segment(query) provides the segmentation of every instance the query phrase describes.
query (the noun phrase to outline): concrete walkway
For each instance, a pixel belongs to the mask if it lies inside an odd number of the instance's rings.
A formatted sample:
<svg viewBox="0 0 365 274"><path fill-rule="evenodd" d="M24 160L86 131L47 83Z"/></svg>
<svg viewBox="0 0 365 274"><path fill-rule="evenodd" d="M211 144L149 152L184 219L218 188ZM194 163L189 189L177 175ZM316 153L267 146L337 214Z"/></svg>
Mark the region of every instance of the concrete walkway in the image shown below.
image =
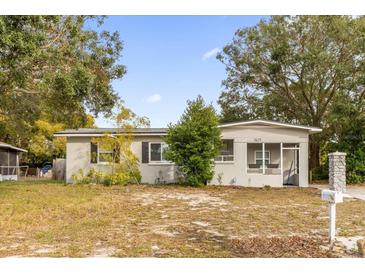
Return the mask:
<svg viewBox="0 0 365 274"><path fill-rule="evenodd" d="M360 199L365 201L365 186L357 186L347 185L346 188L346 193L354 198ZM329 187L329 185L310 185L310 187L312 187L320 189L328 189Z"/></svg>

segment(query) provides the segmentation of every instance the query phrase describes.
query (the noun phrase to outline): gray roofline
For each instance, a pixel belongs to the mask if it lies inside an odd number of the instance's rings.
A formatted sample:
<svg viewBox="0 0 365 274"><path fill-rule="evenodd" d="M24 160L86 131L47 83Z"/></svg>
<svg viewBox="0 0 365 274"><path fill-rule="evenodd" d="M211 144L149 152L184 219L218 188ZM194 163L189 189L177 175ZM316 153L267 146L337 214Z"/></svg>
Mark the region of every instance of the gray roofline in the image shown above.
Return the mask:
<svg viewBox="0 0 365 274"><path fill-rule="evenodd" d="M267 120L259 119L255 120L250 120L240 121L225 123L219 125L220 128L235 126L244 125L258 124L258 123L276 126L280 126L290 128L295 128L300 129L307 130L311 133L315 133L320 132L323 130L321 128L294 124L280 122Z"/></svg>
<svg viewBox="0 0 365 274"><path fill-rule="evenodd" d="M108 134L120 135L127 134L126 131L116 128L82 128L78 129L69 129L55 133L54 136L57 137L75 137L79 136L92 137L99 137ZM277 126L291 128L300 129L309 131L310 134L320 132L322 131L322 129L314 127L292 124L273 121L265 120L261 120L237 121L238 122L223 123L218 126L219 128L223 128L235 126L247 126L257 124L265 124L271 126ZM133 135L138 136L163 136L167 134L167 128L138 128L133 130Z"/></svg>
<svg viewBox="0 0 365 274"><path fill-rule="evenodd" d="M8 148L19 151L24 152L28 152L27 150L17 147L11 145L3 142L0 142L0 147L7 148Z"/></svg>
<svg viewBox="0 0 365 274"><path fill-rule="evenodd" d="M81 128L79 129L70 129L55 133L54 136L59 137L63 137L88 136L97 137L105 135L105 134L122 135L128 134L127 131L122 130L117 128ZM133 135L140 136L157 136L166 135L167 133L167 129L165 128L138 128L132 130L133 134Z"/></svg>

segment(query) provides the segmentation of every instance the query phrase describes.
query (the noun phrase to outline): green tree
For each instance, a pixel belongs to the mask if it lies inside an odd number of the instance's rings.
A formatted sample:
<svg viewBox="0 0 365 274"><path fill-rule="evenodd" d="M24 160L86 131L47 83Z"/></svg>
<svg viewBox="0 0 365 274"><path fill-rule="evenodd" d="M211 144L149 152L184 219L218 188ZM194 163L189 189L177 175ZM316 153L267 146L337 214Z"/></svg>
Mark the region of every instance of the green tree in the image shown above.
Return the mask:
<svg viewBox="0 0 365 274"><path fill-rule="evenodd" d="M340 100L336 101L333 107L333 113L330 118L329 123L331 128L334 133L330 138L330 142L327 144L326 151L339 151L347 153L346 160L346 167L347 183L354 183L365 182L365 102L363 101L358 104L354 102L352 97L344 96Z"/></svg>
<svg viewBox="0 0 365 274"><path fill-rule="evenodd" d="M186 183L193 186L199 186L207 183L214 175L213 169L214 159L218 154L221 146L220 133L218 126L219 119L212 105L206 105L202 97L198 96L196 100L187 102L187 108L176 125L169 124L166 139L168 146L166 152L166 159L174 162L185 176Z"/></svg>
<svg viewBox="0 0 365 274"><path fill-rule="evenodd" d="M219 99L219 103L222 109L222 120L228 121L251 118L259 118L270 119L319 127L324 129L323 133L310 136L310 164L312 168L319 165L319 157L320 147L332 133L328 123L334 101L345 95L362 100L364 96L365 62L365 21L363 17L355 18L348 16L274 16L267 20L263 20L255 26L241 29L237 31L232 42L226 46L217 58L226 65L227 77L223 82L224 90Z"/></svg>
<svg viewBox="0 0 365 274"><path fill-rule="evenodd" d="M67 127L75 128L84 126L87 122L87 112L95 116L101 113L110 113L115 104L119 99L111 84L113 80L122 78L126 71L124 66L118 63L122 48L122 43L117 32L112 33L101 30L104 17L84 16L0 16L0 138L4 141L23 147L28 148L30 137L36 126L36 122L46 117L48 123L55 124L63 124ZM94 26L92 31L88 26Z"/></svg>
<svg viewBox="0 0 365 274"><path fill-rule="evenodd" d="M66 137L59 137L55 138L54 133L61 131L68 127L63 123L50 123L46 116L41 116L41 118L35 122L30 135L28 139L28 153L22 154L22 161L35 166L41 166L45 162L51 162L55 158L64 158L66 155ZM86 118L85 128L91 128L95 127L95 121L92 115L88 114Z"/></svg>
<svg viewBox="0 0 365 274"><path fill-rule="evenodd" d="M113 153L102 160L109 162L110 172L100 172L92 169L85 177L83 173L79 174L75 174L74 179L76 182L89 183L102 183L106 185L119 184L140 183L141 179L141 176L139 168L139 159L132 150L132 145L134 138L134 131L136 128L149 127L150 125L149 118L138 116L131 110L120 104L118 104L116 113L110 116L109 119L113 123L119 134L111 134L106 132L102 137L95 137L92 141L99 144L99 149L102 148L108 151L113 151Z"/></svg>

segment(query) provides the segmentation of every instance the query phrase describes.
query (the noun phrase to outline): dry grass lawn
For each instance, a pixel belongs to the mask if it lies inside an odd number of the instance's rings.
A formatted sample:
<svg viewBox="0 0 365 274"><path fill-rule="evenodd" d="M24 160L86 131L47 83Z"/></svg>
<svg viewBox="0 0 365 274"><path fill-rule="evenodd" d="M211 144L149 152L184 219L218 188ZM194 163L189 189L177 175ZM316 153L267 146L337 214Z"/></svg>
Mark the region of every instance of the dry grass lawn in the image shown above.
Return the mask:
<svg viewBox="0 0 365 274"><path fill-rule="evenodd" d="M19 182L17 183L0 183L0 257L11 256L47 256L58 257L62 256L75 257L99 256L136 257L251 257L255 256L270 257L322 257L333 256L324 249L327 232L327 208L325 203L320 200L319 190L294 188L274 189L264 189L221 187L192 188L175 186L148 186L142 185L105 187L97 185L66 185L53 183ZM338 222L339 234L345 236L365 236L365 201L348 200L338 206Z"/></svg>

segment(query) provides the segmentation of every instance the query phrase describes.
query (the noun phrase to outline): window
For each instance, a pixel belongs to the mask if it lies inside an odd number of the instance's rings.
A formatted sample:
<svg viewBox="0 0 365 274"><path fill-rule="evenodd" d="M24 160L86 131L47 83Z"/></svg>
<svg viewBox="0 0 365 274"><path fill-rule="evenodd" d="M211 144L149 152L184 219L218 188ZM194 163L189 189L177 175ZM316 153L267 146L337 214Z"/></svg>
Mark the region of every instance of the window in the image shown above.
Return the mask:
<svg viewBox="0 0 365 274"><path fill-rule="evenodd" d="M160 142L156 143L150 143L150 162L167 162L167 160L165 158L165 151L167 147L168 146L164 143Z"/></svg>
<svg viewBox="0 0 365 274"><path fill-rule="evenodd" d="M262 150L256 150L255 153L255 161L256 165L262 165L263 159L262 160L263 153L262 155ZM270 163L270 151L265 150L265 165L271 164Z"/></svg>
<svg viewBox="0 0 365 274"><path fill-rule="evenodd" d="M234 140L232 139L223 139L222 142L223 143L222 146L220 153L221 154L217 157L215 159L216 162L223 162L234 161Z"/></svg>
<svg viewBox="0 0 365 274"><path fill-rule="evenodd" d="M98 156L98 162L101 163L109 163L113 162L113 154L114 154L112 149L107 145L103 145L102 143L99 143Z"/></svg>
<svg viewBox="0 0 365 274"><path fill-rule="evenodd" d="M90 162L93 163L109 163L119 161L117 150L115 149L110 148L108 145L104 145L100 143L91 143L91 153Z"/></svg>

